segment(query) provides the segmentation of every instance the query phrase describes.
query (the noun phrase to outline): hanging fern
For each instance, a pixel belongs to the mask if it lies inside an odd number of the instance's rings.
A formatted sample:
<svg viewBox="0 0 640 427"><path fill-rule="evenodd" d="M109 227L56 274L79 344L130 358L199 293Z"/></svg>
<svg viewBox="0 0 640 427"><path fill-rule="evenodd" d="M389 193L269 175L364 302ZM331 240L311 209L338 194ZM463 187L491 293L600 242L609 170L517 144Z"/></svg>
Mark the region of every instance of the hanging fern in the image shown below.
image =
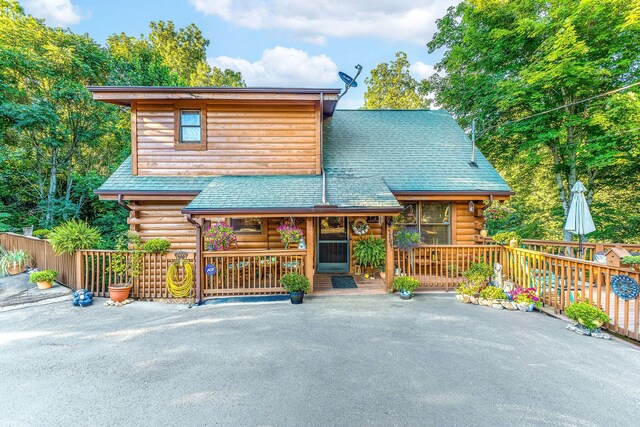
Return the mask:
<svg viewBox="0 0 640 427"><path fill-rule="evenodd" d="M384 262L386 258L386 248L384 239L376 238L373 235L357 241L354 246L354 260L360 265L366 267L368 266L376 268L381 266Z"/></svg>

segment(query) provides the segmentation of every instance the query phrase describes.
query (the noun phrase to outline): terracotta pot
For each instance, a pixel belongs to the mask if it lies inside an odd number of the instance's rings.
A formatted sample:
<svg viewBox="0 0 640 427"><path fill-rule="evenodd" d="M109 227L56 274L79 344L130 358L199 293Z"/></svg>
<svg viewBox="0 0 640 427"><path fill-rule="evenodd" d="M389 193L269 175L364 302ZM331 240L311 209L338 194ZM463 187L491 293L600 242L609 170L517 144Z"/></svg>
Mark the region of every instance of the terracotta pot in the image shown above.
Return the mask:
<svg viewBox="0 0 640 427"><path fill-rule="evenodd" d="M115 302L122 302L128 298L133 285L121 285L119 286L109 286L109 295L111 300Z"/></svg>
<svg viewBox="0 0 640 427"><path fill-rule="evenodd" d="M39 289L48 289L52 287L54 283L45 281L36 282Z"/></svg>
<svg viewBox="0 0 640 427"><path fill-rule="evenodd" d="M8 267L8 271L10 275L14 275L22 273L24 270L24 265L22 264L17 264L19 265L10 264L12 265Z"/></svg>

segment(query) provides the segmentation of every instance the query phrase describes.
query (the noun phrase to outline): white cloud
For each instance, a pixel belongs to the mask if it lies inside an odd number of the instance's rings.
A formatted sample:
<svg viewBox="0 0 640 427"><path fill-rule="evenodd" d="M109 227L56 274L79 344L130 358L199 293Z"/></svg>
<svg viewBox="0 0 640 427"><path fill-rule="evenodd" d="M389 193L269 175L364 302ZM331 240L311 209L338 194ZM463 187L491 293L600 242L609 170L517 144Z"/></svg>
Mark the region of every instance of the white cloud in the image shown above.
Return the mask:
<svg viewBox="0 0 640 427"><path fill-rule="evenodd" d="M419 81L424 79L428 79L432 75L436 73L434 66L429 64L426 64L420 61L418 61L410 65L410 72L413 77Z"/></svg>
<svg viewBox="0 0 640 427"><path fill-rule="evenodd" d="M83 13L80 9L69 0L26 0L22 2L26 12L36 17L46 19L47 23L52 25L65 26L73 25L79 23L81 20L89 18L88 14Z"/></svg>
<svg viewBox="0 0 640 427"><path fill-rule="evenodd" d="M229 68L241 72L244 80L248 86L320 87L330 85L336 85L338 68L331 58L325 55L310 56L306 51L278 46L273 48L264 50L260 59L254 62L242 58L223 56L208 59L211 65L223 69Z"/></svg>
<svg viewBox="0 0 640 427"><path fill-rule="evenodd" d="M448 7L458 3L458 0L354 0L350 1L338 0L324 0L320 2L305 0L190 0L196 9L203 14L218 17L233 24L254 30L267 29L283 29L292 31L299 37L307 41L318 44L324 44L327 37L343 38L358 37L376 37L382 39L423 44L429 41L436 27L436 20L444 15Z"/></svg>

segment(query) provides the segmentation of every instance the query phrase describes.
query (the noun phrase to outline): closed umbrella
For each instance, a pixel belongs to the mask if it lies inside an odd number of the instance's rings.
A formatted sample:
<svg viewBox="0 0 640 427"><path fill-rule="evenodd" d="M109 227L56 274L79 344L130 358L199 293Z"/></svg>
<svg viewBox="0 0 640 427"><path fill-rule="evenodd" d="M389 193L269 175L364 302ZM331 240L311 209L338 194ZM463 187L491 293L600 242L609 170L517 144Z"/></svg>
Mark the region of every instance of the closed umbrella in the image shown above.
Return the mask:
<svg viewBox="0 0 640 427"><path fill-rule="evenodd" d="M579 236L579 249L580 257L582 257L582 240L583 236L596 230L585 196L586 187L579 181L577 181L571 190L573 195L566 223L564 227L565 230Z"/></svg>

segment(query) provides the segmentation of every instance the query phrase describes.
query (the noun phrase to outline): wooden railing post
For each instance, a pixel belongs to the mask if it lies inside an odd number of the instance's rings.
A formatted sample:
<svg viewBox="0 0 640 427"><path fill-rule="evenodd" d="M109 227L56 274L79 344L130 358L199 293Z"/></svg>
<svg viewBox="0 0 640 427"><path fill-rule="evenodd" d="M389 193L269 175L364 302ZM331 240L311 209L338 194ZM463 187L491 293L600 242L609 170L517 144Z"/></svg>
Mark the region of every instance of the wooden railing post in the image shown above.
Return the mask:
<svg viewBox="0 0 640 427"><path fill-rule="evenodd" d="M393 246L393 233L391 228L388 224L388 218L383 216L383 235L385 235L386 251L386 258L385 273L386 277L385 281L386 287L388 292L392 290L392 284L394 279L395 271L394 267L395 265L395 252Z"/></svg>
<svg viewBox="0 0 640 427"><path fill-rule="evenodd" d="M314 222L314 218L307 218L306 223L307 242L306 243L307 246L305 260L304 258L305 268L305 274L309 280L310 284L310 288L309 293L313 293L314 285L313 281L314 277L314 271L313 267L314 263L315 235Z"/></svg>
<svg viewBox="0 0 640 427"><path fill-rule="evenodd" d="M75 272L74 289L78 290L79 289L84 289L83 276L83 267L82 263L83 259L82 252L77 250L74 255Z"/></svg>

